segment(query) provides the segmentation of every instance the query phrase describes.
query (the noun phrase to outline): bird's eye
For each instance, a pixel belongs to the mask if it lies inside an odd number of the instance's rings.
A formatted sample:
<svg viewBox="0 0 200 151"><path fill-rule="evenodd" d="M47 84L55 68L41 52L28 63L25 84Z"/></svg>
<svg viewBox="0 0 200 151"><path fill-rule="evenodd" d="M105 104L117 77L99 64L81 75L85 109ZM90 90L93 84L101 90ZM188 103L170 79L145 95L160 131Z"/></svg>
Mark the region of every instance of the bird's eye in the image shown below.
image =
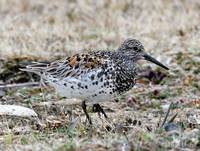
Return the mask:
<svg viewBox="0 0 200 151"><path fill-rule="evenodd" d="M138 47L133 47L133 48L136 52L138 49Z"/></svg>

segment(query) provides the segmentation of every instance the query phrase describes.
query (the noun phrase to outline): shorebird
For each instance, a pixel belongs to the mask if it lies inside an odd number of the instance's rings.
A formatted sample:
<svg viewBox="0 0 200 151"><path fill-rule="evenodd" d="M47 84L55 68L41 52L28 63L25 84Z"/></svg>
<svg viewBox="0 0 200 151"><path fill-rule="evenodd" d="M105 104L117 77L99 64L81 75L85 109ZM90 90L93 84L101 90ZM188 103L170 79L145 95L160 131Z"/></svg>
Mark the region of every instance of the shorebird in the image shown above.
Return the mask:
<svg viewBox="0 0 200 151"><path fill-rule="evenodd" d="M25 71L32 72L37 74L47 83L51 86L62 96L68 98L77 98L82 100L82 108L90 124L92 124L92 121L86 109L86 105L90 104L93 105L93 110L99 113L102 113L107 119L107 116L103 109L99 104L104 101L108 101L114 99L115 97L124 93L131 89L135 84L135 80L137 76L139 71L139 67L137 61L143 59L152 62L167 70L169 69L164 65L146 53L144 48L141 42L135 39L129 38L124 41L117 50L109 51L104 51L104 50L78 54L59 60L53 62L48 64L42 63L36 63L26 66Z"/></svg>

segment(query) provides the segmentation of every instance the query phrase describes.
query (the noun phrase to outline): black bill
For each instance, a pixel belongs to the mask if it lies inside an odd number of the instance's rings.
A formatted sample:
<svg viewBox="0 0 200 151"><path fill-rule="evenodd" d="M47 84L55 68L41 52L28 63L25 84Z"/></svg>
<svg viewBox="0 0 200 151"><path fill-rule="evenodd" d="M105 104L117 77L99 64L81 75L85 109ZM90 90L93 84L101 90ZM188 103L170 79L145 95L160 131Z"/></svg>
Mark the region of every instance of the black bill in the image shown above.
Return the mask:
<svg viewBox="0 0 200 151"><path fill-rule="evenodd" d="M143 56L145 60L149 61L156 64L161 67L167 70L169 70L169 68L165 66L161 63L149 55L147 54L146 54Z"/></svg>

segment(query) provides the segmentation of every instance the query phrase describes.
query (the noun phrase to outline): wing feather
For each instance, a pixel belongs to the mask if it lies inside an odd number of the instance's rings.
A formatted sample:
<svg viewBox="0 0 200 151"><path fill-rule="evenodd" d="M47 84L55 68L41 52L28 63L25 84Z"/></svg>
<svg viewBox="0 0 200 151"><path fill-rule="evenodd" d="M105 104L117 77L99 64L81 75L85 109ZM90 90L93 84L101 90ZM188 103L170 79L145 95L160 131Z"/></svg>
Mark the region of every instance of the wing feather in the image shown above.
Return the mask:
<svg viewBox="0 0 200 151"><path fill-rule="evenodd" d="M99 54L98 52L94 53L95 52L91 53L81 54L76 54L70 57L65 58L60 60L57 60L49 64L44 63L40 63L36 62L30 65L29 65L24 69L21 70L25 71L32 72L37 74L41 76L42 75L50 76L56 78L60 79L71 76L72 77L77 77L82 74L89 72L92 70L100 68L107 62L105 61L109 61L108 56Z"/></svg>

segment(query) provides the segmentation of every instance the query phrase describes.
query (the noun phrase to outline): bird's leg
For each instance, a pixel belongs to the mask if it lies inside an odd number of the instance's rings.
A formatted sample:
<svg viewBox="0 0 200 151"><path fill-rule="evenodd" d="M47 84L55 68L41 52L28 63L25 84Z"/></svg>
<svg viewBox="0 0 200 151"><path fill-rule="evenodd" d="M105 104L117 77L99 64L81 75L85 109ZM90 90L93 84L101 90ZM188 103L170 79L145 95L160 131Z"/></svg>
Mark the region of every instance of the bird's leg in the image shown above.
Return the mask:
<svg viewBox="0 0 200 151"><path fill-rule="evenodd" d="M94 104L93 107L93 112L94 112L102 113L106 119L107 117L107 116L102 107L98 104Z"/></svg>
<svg viewBox="0 0 200 151"><path fill-rule="evenodd" d="M87 119L88 119L90 125L91 124L92 126L92 122L90 117L88 113L87 112L86 105L85 101L83 101L81 107L82 105L82 108L85 114Z"/></svg>
<svg viewBox="0 0 200 151"><path fill-rule="evenodd" d="M100 119L101 117L101 115L97 104L94 104L92 108L92 111L96 113L97 112Z"/></svg>

